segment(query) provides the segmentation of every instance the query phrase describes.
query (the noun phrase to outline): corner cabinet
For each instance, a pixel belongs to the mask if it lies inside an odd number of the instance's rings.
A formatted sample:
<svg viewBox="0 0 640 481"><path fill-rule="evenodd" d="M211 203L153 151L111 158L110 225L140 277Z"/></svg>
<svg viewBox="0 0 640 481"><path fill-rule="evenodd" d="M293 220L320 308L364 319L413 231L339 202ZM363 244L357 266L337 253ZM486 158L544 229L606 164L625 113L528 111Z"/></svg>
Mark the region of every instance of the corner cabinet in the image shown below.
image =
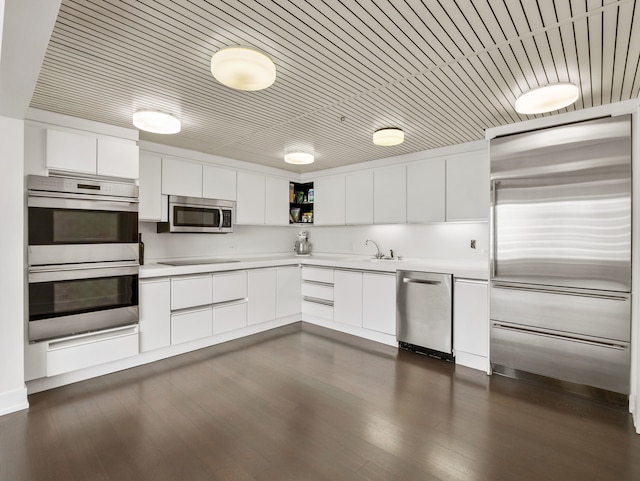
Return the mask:
<svg viewBox="0 0 640 481"><path fill-rule="evenodd" d="M315 199L314 216L314 224L319 225L345 225L345 176L333 176L314 180Z"/></svg>

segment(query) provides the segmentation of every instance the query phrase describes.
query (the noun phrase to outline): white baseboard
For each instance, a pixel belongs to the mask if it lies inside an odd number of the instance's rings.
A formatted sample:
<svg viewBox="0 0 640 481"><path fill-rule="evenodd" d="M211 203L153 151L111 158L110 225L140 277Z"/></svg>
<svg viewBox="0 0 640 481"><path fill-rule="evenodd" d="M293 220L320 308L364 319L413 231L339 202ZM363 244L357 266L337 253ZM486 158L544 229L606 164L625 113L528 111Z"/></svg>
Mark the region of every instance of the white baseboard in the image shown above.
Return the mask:
<svg viewBox="0 0 640 481"><path fill-rule="evenodd" d="M461 351L456 351L455 356L455 361L456 365L459 365L482 371L487 372L485 373L490 374L490 369L489 362L488 358L481 356Z"/></svg>
<svg viewBox="0 0 640 481"><path fill-rule="evenodd" d="M27 396L27 389L25 385L24 387L16 390L0 393L0 415L3 415L29 408Z"/></svg>

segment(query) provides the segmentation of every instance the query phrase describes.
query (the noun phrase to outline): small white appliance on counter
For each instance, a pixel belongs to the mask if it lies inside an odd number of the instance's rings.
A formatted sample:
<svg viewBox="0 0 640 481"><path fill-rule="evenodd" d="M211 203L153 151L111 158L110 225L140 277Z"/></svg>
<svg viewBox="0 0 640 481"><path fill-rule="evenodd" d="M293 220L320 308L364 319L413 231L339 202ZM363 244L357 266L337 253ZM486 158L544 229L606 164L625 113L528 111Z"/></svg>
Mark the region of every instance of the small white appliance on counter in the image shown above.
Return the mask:
<svg viewBox="0 0 640 481"><path fill-rule="evenodd" d="M294 245L294 250L296 255L303 256L310 255L311 251L312 244L308 242L308 233L305 231L300 231L298 234L298 239Z"/></svg>

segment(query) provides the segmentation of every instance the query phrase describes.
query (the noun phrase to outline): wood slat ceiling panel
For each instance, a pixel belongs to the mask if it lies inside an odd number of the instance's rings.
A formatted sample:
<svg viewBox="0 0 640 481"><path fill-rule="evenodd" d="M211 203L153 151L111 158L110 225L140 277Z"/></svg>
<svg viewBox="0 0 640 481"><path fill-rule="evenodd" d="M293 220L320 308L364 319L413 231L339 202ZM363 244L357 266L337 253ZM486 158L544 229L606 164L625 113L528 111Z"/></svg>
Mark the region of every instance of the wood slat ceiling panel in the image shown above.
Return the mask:
<svg viewBox="0 0 640 481"><path fill-rule="evenodd" d="M34 107L130 128L132 112L143 107L175 113L184 121L181 134L162 136L141 132L141 139L302 172L343 165L481 139L486 128L531 118L517 114L512 107L518 95L532 87L558 81L572 81L582 89L579 101L562 112L637 97L640 90L640 7L635 0L551 0L529 1L493 0L216 0L64 0L30 105ZM277 83L261 92L239 92L220 85L210 74L210 55L226 45L252 45L271 55L278 68ZM405 130L405 144L390 148L375 147L370 140L374 129L395 125ZM314 149L318 161L310 166L287 166L281 156L294 145Z"/></svg>

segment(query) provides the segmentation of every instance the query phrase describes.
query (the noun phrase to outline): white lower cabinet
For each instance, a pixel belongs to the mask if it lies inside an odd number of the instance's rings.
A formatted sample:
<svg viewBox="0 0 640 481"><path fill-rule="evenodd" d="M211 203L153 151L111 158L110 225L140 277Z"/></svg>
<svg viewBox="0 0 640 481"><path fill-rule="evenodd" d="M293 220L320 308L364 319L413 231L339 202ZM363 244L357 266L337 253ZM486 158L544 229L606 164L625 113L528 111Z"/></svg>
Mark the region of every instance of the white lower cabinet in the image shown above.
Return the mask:
<svg viewBox="0 0 640 481"><path fill-rule="evenodd" d="M138 326L128 326L123 328L119 328L63 339L48 342L46 357L46 376L53 376L90 367L136 355L139 353Z"/></svg>
<svg viewBox="0 0 640 481"><path fill-rule="evenodd" d="M247 326L247 301L241 301L237 303L227 304L213 307L213 333L218 334L243 328Z"/></svg>
<svg viewBox="0 0 640 481"><path fill-rule="evenodd" d="M213 307L206 307L206 308L174 313L171 316L171 344L178 344L199 339L213 335Z"/></svg>
<svg viewBox="0 0 640 481"><path fill-rule="evenodd" d="M167 277L160 279L155 279L141 280L139 283L139 325L140 351L144 352L168 346L171 344L171 316L170 293L170 281Z"/></svg>
<svg viewBox="0 0 640 481"><path fill-rule="evenodd" d="M387 274L367 273L363 274L362 292L363 290L363 315L362 324L364 328L392 335L396 335L396 279L395 274Z"/></svg>
<svg viewBox="0 0 640 481"><path fill-rule="evenodd" d="M205 275L199 275L171 278L171 309L176 310L207 305L213 303L213 281L210 273Z"/></svg>
<svg viewBox="0 0 640 481"><path fill-rule="evenodd" d="M302 283L301 287L302 297L302 303L301 307L302 313L328 320L333 320L334 312L333 304L334 294L333 282L334 278L334 270L330 268L305 267L302 268Z"/></svg>
<svg viewBox="0 0 640 481"><path fill-rule="evenodd" d="M363 272L336 270L334 272L334 287L333 291L334 303L334 321L362 327L363 301Z"/></svg>
<svg viewBox="0 0 640 481"><path fill-rule="evenodd" d="M453 334L454 338L454 348L456 355L456 363L481 370L488 371L489 367L488 339L489 333L488 306L488 281L471 279L455 279L454 284Z"/></svg>
<svg viewBox="0 0 640 481"><path fill-rule="evenodd" d="M299 266L292 266L288 267L277 267L276 292L276 314L277 318L289 316L301 313L301 270Z"/></svg>
<svg viewBox="0 0 640 481"><path fill-rule="evenodd" d="M273 269L257 269L248 271L248 310L247 321L249 325L276 319L277 281L277 272L274 267Z"/></svg>
<svg viewBox="0 0 640 481"><path fill-rule="evenodd" d="M213 275L213 291L212 302L217 303L243 299L247 297L248 288L247 285L247 271L233 271L226 273L222 273Z"/></svg>

